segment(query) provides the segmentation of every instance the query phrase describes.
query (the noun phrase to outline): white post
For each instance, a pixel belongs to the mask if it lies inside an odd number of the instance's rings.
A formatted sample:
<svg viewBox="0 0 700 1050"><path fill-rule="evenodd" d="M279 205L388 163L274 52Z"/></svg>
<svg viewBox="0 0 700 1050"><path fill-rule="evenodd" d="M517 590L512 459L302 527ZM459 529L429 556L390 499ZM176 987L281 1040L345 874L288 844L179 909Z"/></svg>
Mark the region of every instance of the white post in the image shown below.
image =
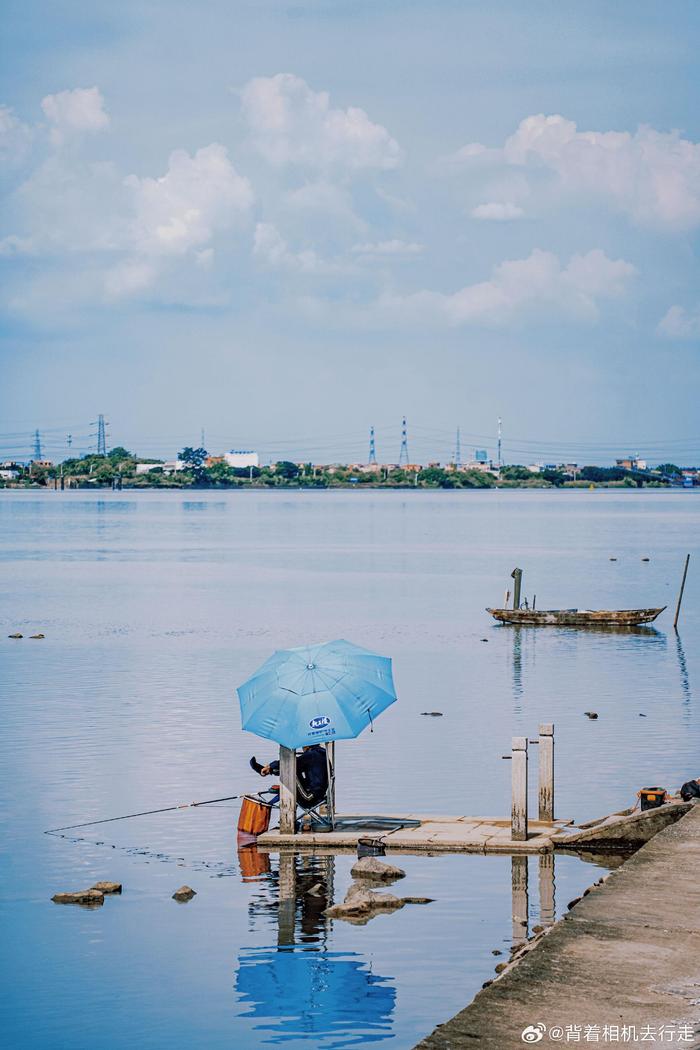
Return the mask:
<svg viewBox="0 0 700 1050"><path fill-rule="evenodd" d="M550 822L554 820L554 724L540 724L539 729L539 798L538 817L540 821L546 821Z"/></svg>
<svg viewBox="0 0 700 1050"><path fill-rule="evenodd" d="M335 741L330 741L325 744L327 755L327 760L329 767L329 786L327 800L327 811L330 817L332 827L335 821L336 806L335 789L335 758L336 754Z"/></svg>
<svg viewBox="0 0 700 1050"><path fill-rule="evenodd" d="M527 737L512 737L512 790L511 833L512 839L516 841L526 841L528 833L528 809L527 798L528 760L528 744Z"/></svg>
<svg viewBox="0 0 700 1050"><path fill-rule="evenodd" d="M294 834L296 817L296 751L280 745L280 834Z"/></svg>

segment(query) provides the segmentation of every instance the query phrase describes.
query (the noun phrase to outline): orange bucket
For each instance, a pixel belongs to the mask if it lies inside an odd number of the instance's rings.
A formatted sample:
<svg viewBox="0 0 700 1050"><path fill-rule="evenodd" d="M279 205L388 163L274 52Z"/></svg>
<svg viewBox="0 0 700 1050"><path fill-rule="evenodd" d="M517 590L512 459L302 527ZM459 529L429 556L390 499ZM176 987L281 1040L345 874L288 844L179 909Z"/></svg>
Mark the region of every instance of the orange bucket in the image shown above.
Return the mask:
<svg viewBox="0 0 700 1050"><path fill-rule="evenodd" d="M257 835L261 834L268 830L270 822L272 805L254 796L244 796L241 807L238 824L238 831L246 834Z"/></svg>

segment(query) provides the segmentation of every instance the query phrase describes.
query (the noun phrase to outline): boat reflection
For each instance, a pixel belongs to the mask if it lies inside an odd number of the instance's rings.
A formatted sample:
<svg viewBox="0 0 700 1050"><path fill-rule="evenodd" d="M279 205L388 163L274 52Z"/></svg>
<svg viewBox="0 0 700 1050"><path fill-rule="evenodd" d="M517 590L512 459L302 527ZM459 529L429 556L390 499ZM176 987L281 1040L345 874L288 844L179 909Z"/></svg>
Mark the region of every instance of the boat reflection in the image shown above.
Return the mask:
<svg viewBox="0 0 700 1050"><path fill-rule="evenodd" d="M277 945L258 948L240 948L234 985L243 1009L242 1016L253 1020L255 1031L267 1033L264 1042L275 1043L305 1038L315 1045L326 1045L327 1038L333 1037L333 1045L351 1046L379 1041L392 1036L392 1017L397 999L394 980L373 974L370 965L360 953L325 950L330 923L323 913L333 902L335 867L334 856L313 856L282 853L277 864L253 845L238 850L243 881L260 883L249 908L250 924L277 927Z"/></svg>

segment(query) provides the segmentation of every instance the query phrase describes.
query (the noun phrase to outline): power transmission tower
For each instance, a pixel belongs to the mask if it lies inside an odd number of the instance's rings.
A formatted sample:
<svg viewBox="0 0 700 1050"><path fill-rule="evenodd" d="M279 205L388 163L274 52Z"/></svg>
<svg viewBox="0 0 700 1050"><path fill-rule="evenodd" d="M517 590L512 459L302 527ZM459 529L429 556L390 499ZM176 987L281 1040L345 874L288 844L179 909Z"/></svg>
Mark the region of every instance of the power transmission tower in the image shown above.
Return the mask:
<svg viewBox="0 0 700 1050"><path fill-rule="evenodd" d="M399 466L408 466L409 461L407 438L407 429L406 418L402 417L402 437L399 460Z"/></svg>
<svg viewBox="0 0 700 1050"><path fill-rule="evenodd" d="M502 421L500 417L498 417L498 428L497 451L497 462L499 469L502 465Z"/></svg>
<svg viewBox="0 0 700 1050"><path fill-rule="evenodd" d="M377 464L375 438L375 429L373 425L370 429L369 448L369 455L368 462L370 465Z"/></svg>
<svg viewBox="0 0 700 1050"><path fill-rule="evenodd" d="M97 455L103 456L107 456L106 435L106 428L104 415L99 413L97 427L98 425L97 436Z"/></svg>
<svg viewBox="0 0 700 1050"><path fill-rule="evenodd" d="M34 435L34 445L33 458L35 462L42 460L42 449L41 444L40 431L36 428Z"/></svg>
<svg viewBox="0 0 700 1050"><path fill-rule="evenodd" d="M69 450L71 449L72 445L72 434L69 433L67 436L66 441L67 446Z"/></svg>
<svg viewBox="0 0 700 1050"><path fill-rule="evenodd" d="M205 432L204 427L201 428L200 441L200 447L202 448L206 448L205 441Z"/></svg>
<svg viewBox="0 0 700 1050"><path fill-rule="evenodd" d="M454 464L457 469L460 469L462 465L461 454L461 447L460 428L458 427L456 432L456 436L455 455Z"/></svg>

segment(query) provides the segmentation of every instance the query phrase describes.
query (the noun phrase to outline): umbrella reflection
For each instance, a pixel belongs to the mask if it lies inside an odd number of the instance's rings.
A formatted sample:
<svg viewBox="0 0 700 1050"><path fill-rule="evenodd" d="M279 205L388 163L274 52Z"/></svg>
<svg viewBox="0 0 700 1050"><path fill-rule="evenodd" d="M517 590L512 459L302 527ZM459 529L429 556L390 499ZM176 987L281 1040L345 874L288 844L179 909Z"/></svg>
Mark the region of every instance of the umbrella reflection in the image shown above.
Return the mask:
<svg viewBox="0 0 700 1050"><path fill-rule="evenodd" d="M330 924L323 912L333 903L335 857L281 853L276 871L267 855L252 845L238 849L242 880L259 883L260 891L252 900L248 911L254 928L259 920L263 926L277 925L277 945L240 950L234 984L246 1016L256 1020L255 1029L270 1034L266 1040L273 1043L312 1037L318 1045L331 1035L336 1046L349 1046L382 1040L391 1036L396 994L393 979L376 976L362 955L352 952L333 952L324 950Z"/></svg>

